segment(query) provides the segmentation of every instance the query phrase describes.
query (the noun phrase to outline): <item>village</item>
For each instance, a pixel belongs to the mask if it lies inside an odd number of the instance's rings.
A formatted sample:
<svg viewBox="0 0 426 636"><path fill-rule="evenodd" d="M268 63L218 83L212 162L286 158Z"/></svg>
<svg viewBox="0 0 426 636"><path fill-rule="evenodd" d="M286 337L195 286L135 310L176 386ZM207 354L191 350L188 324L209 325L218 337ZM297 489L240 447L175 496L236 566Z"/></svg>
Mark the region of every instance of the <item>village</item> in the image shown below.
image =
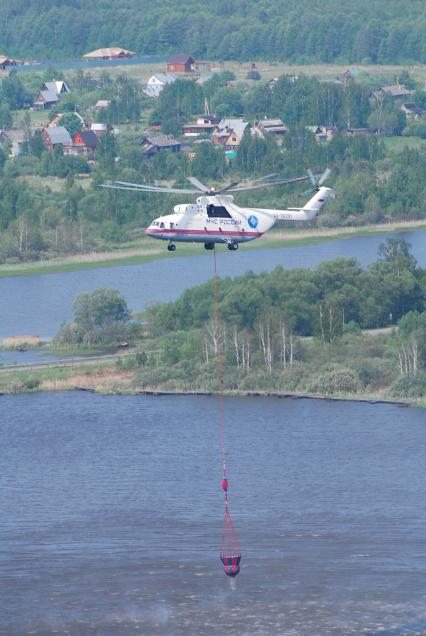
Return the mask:
<svg viewBox="0 0 426 636"><path fill-rule="evenodd" d="M14 111L12 121L3 115L0 122L0 148L12 159L28 152L31 136L40 135L46 150L61 149L64 155L79 156L89 161L96 161L98 141L104 134L120 135L119 125L129 122L116 108L114 126L108 120L108 113L113 109L115 96L109 93L111 83L104 85L104 79L81 71L76 75L80 85L74 87L76 77L63 79L55 78L42 82L37 93L20 108ZM249 122L244 112L238 118L231 105L230 112L213 113L207 98L203 102L204 107L197 117L185 122L177 133L163 132L161 125L146 126L137 140L148 158L159 152L185 153L191 161L197 144L207 142L223 150L227 160L232 161L245 133L260 137L273 137L281 147L290 124L278 117L269 117L267 112L259 113L257 118ZM385 104L390 104L404 115L406 124L426 122L426 109L413 101L414 89L398 82L392 85L384 85L370 92L370 100L379 114L377 121L368 126L352 126L349 120L343 129L334 121L312 121L304 127L319 143L330 142L338 131L350 136L391 136L402 133L386 126L379 118ZM164 71L152 74L140 88L144 101L140 114L142 124L145 112L152 110L165 87L180 81L192 81L197 85L203 85L223 69L219 65L203 60L196 60L186 53L168 56ZM254 63L247 66L247 72L243 80L227 79L224 86L231 94L237 90L247 92L261 82L261 76ZM84 61L132 59L134 52L117 47L96 50L83 55ZM48 124L39 127L31 121L31 125L19 125L19 116L26 113L43 112ZM20 77L13 70L23 62L2 55L0 59L0 68L12 78ZM349 70L331 82L346 87L357 80L358 72ZM263 89L272 94L279 78L271 78ZM86 97L84 104L78 105L73 98L74 93ZM102 98L93 101L89 97L102 94ZM423 134L424 127L419 126L419 131Z"/></svg>

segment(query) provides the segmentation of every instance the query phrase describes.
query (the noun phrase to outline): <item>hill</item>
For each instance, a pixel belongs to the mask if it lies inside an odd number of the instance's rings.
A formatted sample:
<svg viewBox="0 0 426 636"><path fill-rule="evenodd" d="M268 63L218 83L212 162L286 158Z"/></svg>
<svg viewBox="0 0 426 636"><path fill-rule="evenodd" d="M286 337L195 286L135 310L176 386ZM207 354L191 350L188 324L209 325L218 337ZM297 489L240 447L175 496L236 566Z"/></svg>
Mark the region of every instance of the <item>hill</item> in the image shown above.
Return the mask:
<svg viewBox="0 0 426 636"><path fill-rule="evenodd" d="M196 0L164 0L161 4L141 0L66 0L16 0L0 5L0 52L22 58L63 59L79 56L90 50L107 46L123 46L141 54L164 54L172 52L187 52L199 58L249 60L270 60L298 62L389 63L426 62L426 45L423 35L426 25L426 12L423 0L412 0L408 3L392 0L325 0L321 3L311 0L213 0L209 4Z"/></svg>

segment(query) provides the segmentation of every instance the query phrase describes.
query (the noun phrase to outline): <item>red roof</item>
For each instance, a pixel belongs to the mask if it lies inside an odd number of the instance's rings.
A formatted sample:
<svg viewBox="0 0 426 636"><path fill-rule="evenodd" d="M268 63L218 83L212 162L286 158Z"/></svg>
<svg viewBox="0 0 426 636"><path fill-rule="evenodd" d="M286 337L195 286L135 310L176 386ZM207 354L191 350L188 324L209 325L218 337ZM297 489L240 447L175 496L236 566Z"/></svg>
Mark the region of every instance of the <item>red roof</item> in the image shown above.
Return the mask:
<svg viewBox="0 0 426 636"><path fill-rule="evenodd" d="M89 148L96 149L98 141L96 134L92 131L79 131L74 134L73 139L73 145L83 145Z"/></svg>

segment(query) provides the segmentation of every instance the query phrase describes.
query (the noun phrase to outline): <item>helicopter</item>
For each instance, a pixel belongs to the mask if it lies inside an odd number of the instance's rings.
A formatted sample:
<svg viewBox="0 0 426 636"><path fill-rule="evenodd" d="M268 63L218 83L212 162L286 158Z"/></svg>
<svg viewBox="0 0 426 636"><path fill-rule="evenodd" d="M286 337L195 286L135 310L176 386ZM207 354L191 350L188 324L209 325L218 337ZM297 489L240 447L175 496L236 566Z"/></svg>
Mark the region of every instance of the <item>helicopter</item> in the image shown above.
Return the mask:
<svg viewBox="0 0 426 636"><path fill-rule="evenodd" d="M258 238L273 227L278 220L295 221L310 221L316 216L328 199L334 198L334 191L322 185L331 173L331 168L326 168L322 175L315 175L309 168L306 176L289 179L278 178L275 173L246 182L234 182L218 190L208 187L194 177L186 177L195 189L148 185L117 181L112 184L102 184L102 187L147 192L189 194L202 193L194 203L179 204L175 206L173 213L155 218L145 230L146 235L156 239L167 241L169 251L176 251L176 242L190 242L203 243L206 250L213 250L216 244L226 244L229 250L234 251L238 249L240 243L244 243ZM313 187L299 196L305 196L314 191L314 194L304 206L299 208L275 209L251 208L241 207L235 204L231 193L299 182L310 179Z"/></svg>

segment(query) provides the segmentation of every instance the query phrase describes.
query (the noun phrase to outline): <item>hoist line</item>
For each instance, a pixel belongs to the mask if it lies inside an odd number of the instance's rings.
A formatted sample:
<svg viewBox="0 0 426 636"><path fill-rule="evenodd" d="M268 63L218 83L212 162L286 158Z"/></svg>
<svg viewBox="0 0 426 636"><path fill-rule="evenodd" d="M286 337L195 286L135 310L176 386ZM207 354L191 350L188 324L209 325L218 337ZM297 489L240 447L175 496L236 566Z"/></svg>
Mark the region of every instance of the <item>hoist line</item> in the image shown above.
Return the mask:
<svg viewBox="0 0 426 636"><path fill-rule="evenodd" d="M220 438L223 474L223 479L227 479L227 465L225 439L225 426L224 403L223 388L224 390L223 371L222 344L221 329L222 331L221 319L220 302L219 279L217 269L217 264L216 249L213 250L214 260L214 287L215 309L215 328L216 332L215 345L215 355L216 371L218 391L219 412L220 430ZM224 491L225 495L225 506L228 507L228 500L227 491Z"/></svg>
<svg viewBox="0 0 426 636"><path fill-rule="evenodd" d="M225 438L224 386L223 371L222 331L221 314L221 304L217 266L216 248L214 248L214 297L215 305L214 320L215 324L213 328L214 338L216 370L218 393L219 414L220 422L220 439L223 471L222 488L224 495L225 510L221 544L220 558L224 566L226 575L234 578L240 571L241 552L237 535L230 513L228 495L228 479L227 460Z"/></svg>

